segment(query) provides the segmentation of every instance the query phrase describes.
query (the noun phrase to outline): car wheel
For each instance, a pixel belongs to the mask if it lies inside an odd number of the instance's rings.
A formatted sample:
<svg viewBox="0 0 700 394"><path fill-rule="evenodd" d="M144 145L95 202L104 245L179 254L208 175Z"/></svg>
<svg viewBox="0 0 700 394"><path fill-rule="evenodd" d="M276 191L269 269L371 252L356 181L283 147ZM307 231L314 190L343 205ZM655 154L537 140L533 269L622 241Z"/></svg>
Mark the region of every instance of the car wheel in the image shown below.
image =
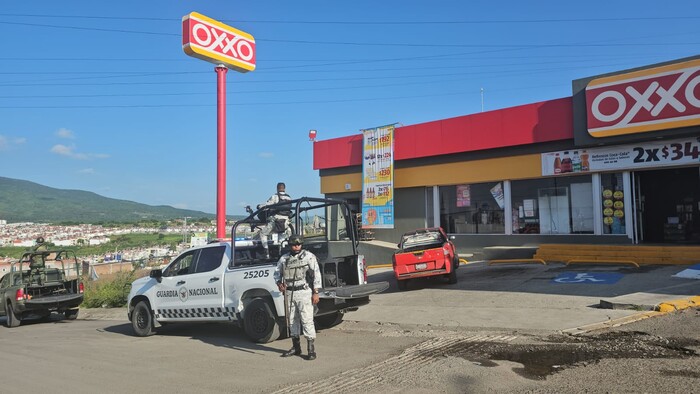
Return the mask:
<svg viewBox="0 0 700 394"><path fill-rule="evenodd" d="M397 286L399 290L403 291L407 289L408 281L409 280L397 280Z"/></svg>
<svg viewBox="0 0 700 394"><path fill-rule="evenodd" d="M20 325L21 320L14 312L14 310L10 301L8 301L6 305L7 318L6 324L9 328L16 327Z"/></svg>
<svg viewBox="0 0 700 394"><path fill-rule="evenodd" d="M456 269L453 267L451 272L448 275L448 283L451 284L456 284L458 281Z"/></svg>
<svg viewBox="0 0 700 394"><path fill-rule="evenodd" d="M255 298L245 307L244 316L244 329L247 336L256 343L268 343L280 337L280 327L274 314L268 302L261 298Z"/></svg>
<svg viewBox="0 0 700 394"><path fill-rule="evenodd" d="M73 320L77 319L79 313L79 309L69 309L64 312L64 315L67 320Z"/></svg>
<svg viewBox="0 0 700 394"><path fill-rule="evenodd" d="M153 320L153 316L148 305L145 301L139 301L134 309L132 316L132 326L134 331L136 335L140 337L144 337L149 336L154 334Z"/></svg>
<svg viewBox="0 0 700 394"><path fill-rule="evenodd" d="M330 328L335 326L341 323L345 314L339 311L333 313L315 317L315 322L318 327L323 329L326 328Z"/></svg>

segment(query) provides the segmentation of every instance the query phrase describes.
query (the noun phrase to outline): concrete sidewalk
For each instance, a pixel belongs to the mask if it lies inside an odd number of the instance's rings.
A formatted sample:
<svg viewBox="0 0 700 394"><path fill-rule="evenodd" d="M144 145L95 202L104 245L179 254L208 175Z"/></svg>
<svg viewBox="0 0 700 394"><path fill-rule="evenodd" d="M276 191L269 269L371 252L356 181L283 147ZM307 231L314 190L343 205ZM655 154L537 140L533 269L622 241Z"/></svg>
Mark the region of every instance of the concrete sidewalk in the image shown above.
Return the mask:
<svg viewBox="0 0 700 394"><path fill-rule="evenodd" d="M391 268L378 268L370 270L370 281L390 281L391 287L384 293L372 296L370 305L346 316L347 320L403 324L436 325L470 328L501 328L513 330L558 331L618 320L634 320L634 315L668 301L692 298L700 293L700 280L671 277L676 273L683 270L685 266L644 266L640 268L621 266L579 265L573 266L528 264L488 265L483 261L460 266L457 285L449 285L439 278L410 281L408 291L398 291ZM617 278L615 283L600 284L591 278ZM571 283L560 279L585 278L579 283ZM617 306L611 309L604 309L601 305Z"/></svg>

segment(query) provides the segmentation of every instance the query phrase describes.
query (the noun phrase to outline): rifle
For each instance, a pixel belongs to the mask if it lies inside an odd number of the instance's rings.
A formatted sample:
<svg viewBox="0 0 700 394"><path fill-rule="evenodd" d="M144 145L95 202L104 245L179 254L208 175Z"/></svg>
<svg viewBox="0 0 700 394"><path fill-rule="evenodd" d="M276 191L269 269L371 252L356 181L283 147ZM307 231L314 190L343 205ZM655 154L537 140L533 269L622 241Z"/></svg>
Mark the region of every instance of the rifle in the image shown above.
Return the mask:
<svg viewBox="0 0 700 394"><path fill-rule="evenodd" d="M290 316L289 318L290 310L288 300L286 292L286 286L283 292L285 313L286 327L287 338L288 337L290 336ZM285 283L284 281L283 279L283 283Z"/></svg>

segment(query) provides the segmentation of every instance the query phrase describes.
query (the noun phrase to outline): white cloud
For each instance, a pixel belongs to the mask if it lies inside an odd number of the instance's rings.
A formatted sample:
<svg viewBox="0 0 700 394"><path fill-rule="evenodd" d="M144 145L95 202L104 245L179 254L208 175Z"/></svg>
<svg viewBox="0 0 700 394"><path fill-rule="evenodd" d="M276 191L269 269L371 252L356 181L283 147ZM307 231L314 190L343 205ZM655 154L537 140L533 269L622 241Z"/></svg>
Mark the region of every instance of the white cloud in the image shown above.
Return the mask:
<svg viewBox="0 0 700 394"><path fill-rule="evenodd" d="M95 170L92 168L85 168L80 170L79 169L78 173L83 174L95 174Z"/></svg>
<svg viewBox="0 0 700 394"><path fill-rule="evenodd" d="M49 150L56 154L80 160L86 160L95 158L100 159L111 157L107 154L103 154L81 153L75 152L75 146L68 146L61 144L56 144Z"/></svg>
<svg viewBox="0 0 700 394"><path fill-rule="evenodd" d="M274 153L270 152L262 152L258 154L259 157L264 158L270 158L274 157Z"/></svg>
<svg viewBox="0 0 700 394"><path fill-rule="evenodd" d="M76 154L73 151L74 147L70 147L60 144L56 144L58 145L54 145L51 149L51 152L61 155L71 157Z"/></svg>
<svg viewBox="0 0 700 394"><path fill-rule="evenodd" d="M57 136L61 138L70 139L74 139L75 137L74 133L70 130L64 128L60 128L56 133Z"/></svg>
<svg viewBox="0 0 700 394"><path fill-rule="evenodd" d="M16 137L12 138L4 136L5 135L0 135L0 151L5 150L9 150L15 146L16 145L20 145L25 143L26 142L26 138L20 137Z"/></svg>

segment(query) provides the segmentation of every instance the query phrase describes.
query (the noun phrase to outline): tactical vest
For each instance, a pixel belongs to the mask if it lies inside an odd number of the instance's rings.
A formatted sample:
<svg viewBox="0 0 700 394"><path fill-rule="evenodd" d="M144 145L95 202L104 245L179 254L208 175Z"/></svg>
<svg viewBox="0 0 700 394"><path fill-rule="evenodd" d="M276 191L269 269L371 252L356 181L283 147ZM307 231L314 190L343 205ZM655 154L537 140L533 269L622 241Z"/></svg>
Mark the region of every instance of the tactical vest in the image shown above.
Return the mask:
<svg viewBox="0 0 700 394"><path fill-rule="evenodd" d="M284 272L284 277L285 281L288 286L300 286L299 282L306 283L306 273L310 268L308 262L304 261L304 257L306 256L306 251L302 251L295 256L290 256L285 263Z"/></svg>
<svg viewBox="0 0 700 394"><path fill-rule="evenodd" d="M292 209L291 204L286 204L277 208L277 210L276 214L279 215L288 217L292 215ZM278 202L279 203L281 203L285 201L291 201L291 197L285 192L277 192Z"/></svg>

